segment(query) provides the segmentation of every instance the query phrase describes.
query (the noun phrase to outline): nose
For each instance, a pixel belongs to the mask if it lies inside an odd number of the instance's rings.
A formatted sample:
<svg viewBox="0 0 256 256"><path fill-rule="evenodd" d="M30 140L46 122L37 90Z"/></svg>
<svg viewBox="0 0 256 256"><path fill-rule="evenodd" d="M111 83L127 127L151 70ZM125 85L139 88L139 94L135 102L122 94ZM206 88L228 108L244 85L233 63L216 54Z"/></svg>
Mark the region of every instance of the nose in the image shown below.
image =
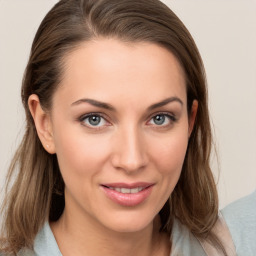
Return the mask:
<svg viewBox="0 0 256 256"><path fill-rule="evenodd" d="M148 159L146 151L146 146L142 134L139 129L133 128L127 128L120 130L115 134L115 138L113 138L113 142L112 147L113 145L112 165L117 169L121 169L128 173L132 173L144 169L148 163Z"/></svg>

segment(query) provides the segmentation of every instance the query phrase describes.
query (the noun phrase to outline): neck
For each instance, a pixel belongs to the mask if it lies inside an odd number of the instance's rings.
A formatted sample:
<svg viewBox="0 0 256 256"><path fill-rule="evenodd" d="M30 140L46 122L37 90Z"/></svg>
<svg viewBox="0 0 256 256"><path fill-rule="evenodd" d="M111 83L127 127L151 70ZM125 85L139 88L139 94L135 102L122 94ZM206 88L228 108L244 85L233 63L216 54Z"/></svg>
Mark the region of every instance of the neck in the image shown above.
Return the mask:
<svg viewBox="0 0 256 256"><path fill-rule="evenodd" d="M59 247L63 255L87 255L94 256L98 255L113 256L128 256L132 255L137 256L162 255L169 255L168 249L166 246L168 243L166 239L162 239L163 237L158 231L157 222L151 223L144 229L136 232L116 232L100 225L92 218L84 220L80 218L75 218L65 209L64 213L58 221L54 223L50 223Z"/></svg>

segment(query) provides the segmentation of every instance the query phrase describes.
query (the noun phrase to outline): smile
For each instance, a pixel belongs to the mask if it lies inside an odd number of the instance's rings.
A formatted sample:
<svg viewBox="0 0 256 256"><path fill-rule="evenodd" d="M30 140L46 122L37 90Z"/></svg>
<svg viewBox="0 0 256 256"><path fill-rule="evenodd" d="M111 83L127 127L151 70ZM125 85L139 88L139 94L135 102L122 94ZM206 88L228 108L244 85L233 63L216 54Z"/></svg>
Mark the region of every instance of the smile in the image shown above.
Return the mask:
<svg viewBox="0 0 256 256"><path fill-rule="evenodd" d="M127 184L123 183L107 184L101 185L102 190L103 189L104 193L107 197L109 199L113 202L122 206L127 206L131 207L139 205L143 203L150 195L153 189L154 185L155 184L149 183L140 182L140 183Z"/></svg>
<svg viewBox="0 0 256 256"><path fill-rule="evenodd" d="M110 187L108 188L124 194L134 194L139 192L143 190L145 188L141 187L133 188L132 189L126 188L120 188Z"/></svg>

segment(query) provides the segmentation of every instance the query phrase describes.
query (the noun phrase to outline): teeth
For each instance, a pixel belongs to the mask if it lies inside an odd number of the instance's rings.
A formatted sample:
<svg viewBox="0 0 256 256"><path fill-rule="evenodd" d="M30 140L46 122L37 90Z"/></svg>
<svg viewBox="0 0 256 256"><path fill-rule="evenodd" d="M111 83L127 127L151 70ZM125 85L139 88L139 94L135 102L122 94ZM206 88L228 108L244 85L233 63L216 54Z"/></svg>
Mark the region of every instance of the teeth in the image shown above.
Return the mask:
<svg viewBox="0 0 256 256"><path fill-rule="evenodd" d="M135 188L131 189L131 192L129 193L138 193L139 192L139 188Z"/></svg>
<svg viewBox="0 0 256 256"><path fill-rule="evenodd" d="M131 193L131 189L125 188L121 188L121 193L122 193L126 194Z"/></svg>
<svg viewBox="0 0 256 256"><path fill-rule="evenodd" d="M131 188L133 189L125 188L118 188L110 187L108 188L124 194L132 194L137 193L143 190L143 187Z"/></svg>

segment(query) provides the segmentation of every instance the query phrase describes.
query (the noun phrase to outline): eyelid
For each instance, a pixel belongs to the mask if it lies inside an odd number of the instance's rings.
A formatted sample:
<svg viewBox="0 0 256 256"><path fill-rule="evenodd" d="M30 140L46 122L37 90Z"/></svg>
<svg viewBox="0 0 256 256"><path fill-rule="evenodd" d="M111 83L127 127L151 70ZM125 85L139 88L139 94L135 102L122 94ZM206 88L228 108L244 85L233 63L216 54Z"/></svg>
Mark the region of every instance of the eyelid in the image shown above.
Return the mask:
<svg viewBox="0 0 256 256"><path fill-rule="evenodd" d="M147 123L149 123L150 122L152 118L156 117L158 115L163 115L167 117L170 121L172 123L176 122L177 120L177 118L175 114L170 112L162 111L158 111L160 112L157 112L151 115L150 116L148 119ZM158 126L159 128L162 127L166 127L170 125L171 124L165 125L153 125L152 123L152 126Z"/></svg>
<svg viewBox="0 0 256 256"><path fill-rule="evenodd" d="M109 120L108 119L105 114L98 112L89 112L89 113L81 115L78 119L78 120L81 124L82 125L90 129L94 130L98 130L102 129L107 126L110 126L111 124ZM107 124L108 125L99 126L97 126L93 127L95 126L86 125L84 122L85 119L90 117L93 116L98 116L104 119Z"/></svg>
<svg viewBox="0 0 256 256"><path fill-rule="evenodd" d="M112 125L109 119L106 115L106 114L99 112L90 112L79 116L77 119L77 121L81 123L83 126L88 128L92 130L98 130L103 129L108 126L110 126ZM166 125L149 124L151 126L155 126L159 128L164 128L169 126L176 122L178 118L177 117L173 112L163 111L159 111L150 115L148 119L147 120L146 124L148 124L155 116L159 115L163 115L167 117L170 121L170 123ZM92 116L98 116L104 119L107 124L100 126L98 126L86 125L84 121L87 117L88 118Z"/></svg>
<svg viewBox="0 0 256 256"><path fill-rule="evenodd" d="M148 119L150 119L158 115L164 115L175 118L176 120L176 114L172 113L174 112L166 111L158 111L150 115Z"/></svg>

